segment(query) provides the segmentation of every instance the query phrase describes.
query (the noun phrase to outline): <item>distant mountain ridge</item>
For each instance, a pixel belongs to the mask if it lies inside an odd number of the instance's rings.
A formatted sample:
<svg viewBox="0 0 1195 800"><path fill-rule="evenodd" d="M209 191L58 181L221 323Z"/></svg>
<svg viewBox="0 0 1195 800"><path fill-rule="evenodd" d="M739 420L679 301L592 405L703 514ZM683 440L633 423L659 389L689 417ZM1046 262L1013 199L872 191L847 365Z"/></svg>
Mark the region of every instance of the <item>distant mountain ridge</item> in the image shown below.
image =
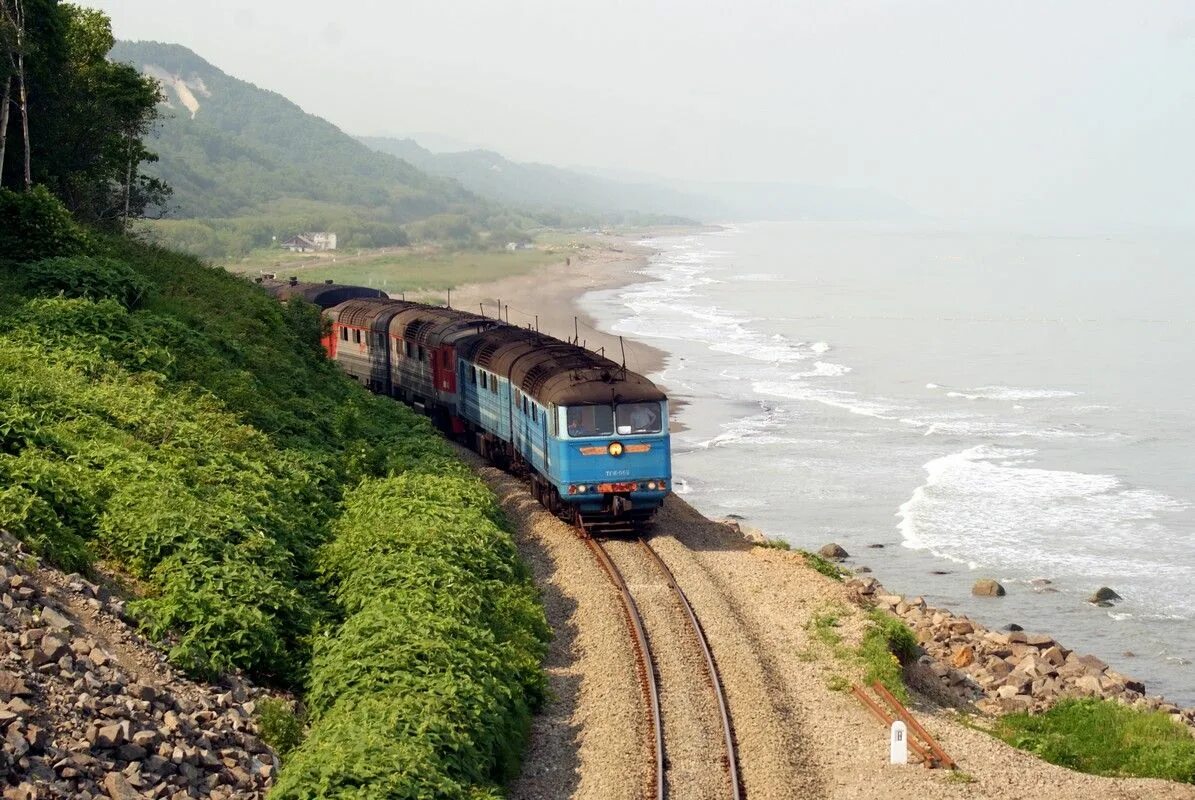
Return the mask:
<svg viewBox="0 0 1195 800"><path fill-rule="evenodd" d="M109 58L130 63L160 81L166 100L162 122L149 144L161 159L150 171L174 187L174 217L234 217L258 213L283 199L369 208L373 217L401 222L444 212L473 210L488 205L453 181L427 175L405 161L373 151L326 120L307 113L283 96L230 76L183 46L163 43L118 41Z"/></svg>
<svg viewBox="0 0 1195 800"><path fill-rule="evenodd" d="M716 221L781 219L838 220L908 220L920 216L915 210L891 195L872 190L775 183L672 181L660 178L623 178L542 164L514 162L491 150L479 149L457 152L434 152L410 138L362 137L358 139L377 151L396 156L433 175L450 178L483 197L522 208L604 214L627 212Z"/></svg>

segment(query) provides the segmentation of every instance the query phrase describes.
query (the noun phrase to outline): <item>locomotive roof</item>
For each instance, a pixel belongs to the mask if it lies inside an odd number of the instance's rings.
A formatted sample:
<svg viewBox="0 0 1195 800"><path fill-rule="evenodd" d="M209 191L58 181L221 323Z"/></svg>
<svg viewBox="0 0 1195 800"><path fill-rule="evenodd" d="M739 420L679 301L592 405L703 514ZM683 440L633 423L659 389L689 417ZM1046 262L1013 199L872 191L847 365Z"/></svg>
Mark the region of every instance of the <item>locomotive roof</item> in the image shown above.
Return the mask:
<svg viewBox="0 0 1195 800"><path fill-rule="evenodd" d="M402 339L435 347L441 345L449 334L458 331L467 331L472 327L474 332L501 324L498 320L455 309L417 304L412 305L395 316L391 323L394 332Z"/></svg>
<svg viewBox="0 0 1195 800"><path fill-rule="evenodd" d="M458 341L457 346L461 356L500 375L507 375L515 386L544 403L563 405L587 405L642 401L662 401L667 397L649 380L592 351L537 332L510 326L505 326Z"/></svg>
<svg viewBox="0 0 1195 800"><path fill-rule="evenodd" d="M387 298L386 293L376 289L365 287L335 284L280 281L263 279L260 284L263 288L278 300L283 301L298 297L314 304L322 309L326 309L352 299L361 298Z"/></svg>
<svg viewBox="0 0 1195 800"><path fill-rule="evenodd" d="M329 310L329 315L334 315L336 320L342 324L365 327L372 327L375 322L381 318L387 323L396 313L414 304L405 301L377 298L349 300L340 304Z"/></svg>

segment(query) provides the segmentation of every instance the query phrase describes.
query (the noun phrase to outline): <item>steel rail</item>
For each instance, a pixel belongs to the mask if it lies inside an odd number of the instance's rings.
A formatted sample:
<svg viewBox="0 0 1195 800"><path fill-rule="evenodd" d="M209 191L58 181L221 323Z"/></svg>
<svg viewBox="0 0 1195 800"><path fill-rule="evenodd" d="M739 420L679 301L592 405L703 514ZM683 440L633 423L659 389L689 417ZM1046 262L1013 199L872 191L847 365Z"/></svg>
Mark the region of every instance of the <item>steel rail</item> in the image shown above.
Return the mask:
<svg viewBox="0 0 1195 800"><path fill-rule="evenodd" d="M662 722L658 683L645 629L637 606L623 577L600 543L587 535L583 538L600 564L620 593L626 618L635 640L641 682L647 694L653 732L655 759L655 783L657 800L666 800L664 779L665 769Z"/></svg>
<svg viewBox="0 0 1195 800"><path fill-rule="evenodd" d="M734 800L742 800L743 796L738 767L738 756L730 713L718 670L703 629L684 592L677 582L672 572L662 558L645 539L640 538L638 542L665 577L670 587L674 592L686 614L702 652L711 686L716 697L727 755L726 763L731 785L731 795Z"/></svg>

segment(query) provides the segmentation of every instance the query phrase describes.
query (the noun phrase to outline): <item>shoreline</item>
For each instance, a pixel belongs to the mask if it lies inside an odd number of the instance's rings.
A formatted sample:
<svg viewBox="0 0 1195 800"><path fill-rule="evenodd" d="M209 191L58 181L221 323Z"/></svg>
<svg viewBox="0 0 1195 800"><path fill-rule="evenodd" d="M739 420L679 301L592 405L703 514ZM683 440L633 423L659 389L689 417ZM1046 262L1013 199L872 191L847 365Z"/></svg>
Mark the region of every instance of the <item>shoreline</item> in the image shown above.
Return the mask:
<svg viewBox="0 0 1195 800"><path fill-rule="evenodd" d="M599 329L595 319L578 304L582 296L593 291L612 290L653 279L641 273L657 250L637 242L631 235L606 236L607 242L595 245L590 244L566 249L558 262L494 281L465 284L451 289L451 304L457 308L482 311L489 316L496 316L500 304L505 319L513 324L536 327L539 331L565 341L578 337L581 344L620 363L624 350L627 368L646 377L664 371L669 354L663 350L638 340L618 336ZM687 402L669 393L666 385L656 379L655 383L669 395L670 430L675 433L685 429L676 418ZM409 299L423 301L444 296L442 291L406 292ZM661 235L653 229L642 236Z"/></svg>

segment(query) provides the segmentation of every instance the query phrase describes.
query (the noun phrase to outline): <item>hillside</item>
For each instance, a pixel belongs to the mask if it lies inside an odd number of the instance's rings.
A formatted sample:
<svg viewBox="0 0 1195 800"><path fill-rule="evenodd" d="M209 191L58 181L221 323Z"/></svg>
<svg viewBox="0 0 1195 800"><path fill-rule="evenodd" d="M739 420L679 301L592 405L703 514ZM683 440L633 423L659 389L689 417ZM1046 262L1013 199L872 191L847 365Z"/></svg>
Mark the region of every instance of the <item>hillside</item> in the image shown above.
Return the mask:
<svg viewBox="0 0 1195 800"><path fill-rule="evenodd" d="M698 208L701 199L667 188L649 184L613 180L544 164L514 162L493 151L479 150L435 154L413 140L384 137L360 137L360 141L379 152L400 158L431 174L452 179L483 197L524 209L569 214L592 215L615 220L633 220L637 217L652 217L651 222L684 222L685 209Z"/></svg>
<svg viewBox="0 0 1195 800"><path fill-rule="evenodd" d="M272 797L310 797L307 787L321 786L321 796L442 796L489 796L514 771L532 711L543 697L539 664L547 634L536 590L527 578L495 500L452 453L425 418L386 398L371 395L324 358L318 309L302 303L282 305L245 279L165 249L79 227L43 186L29 192L0 194L0 470L0 544L15 536L24 575L43 565L57 568L66 584L103 583L118 608L179 672L214 682L235 673L300 694L306 719L279 707L268 726L265 705L254 711L262 728L290 730L287 742L273 737L283 764ZM52 608L8 650L9 660L39 679L30 696L60 698L52 703L7 703L9 766L24 753L88 740L62 792L37 797L90 797L92 750L133 763L144 753L139 727L150 724L147 701L107 703L128 681L116 673L76 672L77 643L44 628L64 626ZM249 769L251 748L244 741L207 763L222 724L206 707L199 718L208 734L201 750L166 749L185 785L197 786L202 767ZM165 764L141 771L137 786L155 797L172 796L181 779ZM22 602L36 600L34 588L0 562L0 577ZM29 609L0 614L5 628L31 621ZM29 760L12 777L45 782ZM0 703L15 691L6 671L0 671ZM430 732L415 744L406 733L417 725ZM158 746L164 736L145 734L143 743ZM88 725L97 713L113 724Z"/></svg>
<svg viewBox="0 0 1195 800"><path fill-rule="evenodd" d="M493 151L481 149L458 152L432 152L411 138L360 137L360 141L379 152L400 158L433 175L452 179L480 196L518 208L562 214L594 214L613 220L649 218L654 222L693 220L745 221L766 219L851 220L902 220L918 217L917 212L898 199L879 191L775 182L718 182L676 181L650 176L616 174L602 175L542 164L514 162Z"/></svg>
<svg viewBox="0 0 1195 800"><path fill-rule="evenodd" d="M283 96L228 75L187 48L173 44L121 41L111 50L110 59L130 63L159 81L165 98L160 121L147 143L160 159L146 170L175 189L168 207L172 240L193 250L215 247L212 256L268 244L272 236L286 236L298 229L338 229L343 246L384 246L403 243L407 237L398 226L439 215L462 215L479 222L496 212L494 208L450 179L428 175L403 160L371 150L322 118L309 114ZM176 220L254 219L255 225L209 225L209 232ZM232 227L243 239L232 237L216 246L204 240Z"/></svg>

